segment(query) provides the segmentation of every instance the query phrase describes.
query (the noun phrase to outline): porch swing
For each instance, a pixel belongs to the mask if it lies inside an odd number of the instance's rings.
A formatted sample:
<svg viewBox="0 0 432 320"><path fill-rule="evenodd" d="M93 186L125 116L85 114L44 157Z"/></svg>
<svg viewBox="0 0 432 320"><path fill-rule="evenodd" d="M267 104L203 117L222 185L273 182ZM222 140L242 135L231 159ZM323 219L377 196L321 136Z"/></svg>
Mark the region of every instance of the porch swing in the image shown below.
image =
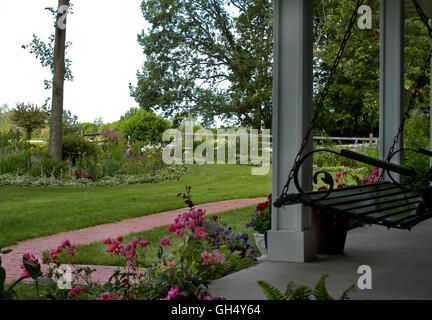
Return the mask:
<svg viewBox="0 0 432 320"><path fill-rule="evenodd" d="M432 179L432 168L430 168L426 175L420 175L411 167L396 164L391 162L392 158L400 152L413 152L428 157L432 157L432 152L424 149L411 149L403 148L395 150L397 144L403 131L405 123L414 104L415 99L427 79L427 74L432 56L432 50L418 79L416 88L410 97L410 101L392 145L385 160L378 159L346 149L338 151L323 149L312 151L303 156L303 151L307 144L317 117L322 108L335 72L340 62L345 48L356 20L357 12L363 1L358 0L357 4L325 85L306 132L290 173L281 194L274 203L275 208L295 204L302 204L324 212L330 212L346 219L355 219L367 224L374 224L384 226L388 228L410 229L417 224L432 217L432 188L429 183ZM382 169L377 183L335 189L332 175L325 171L318 171L313 176L313 183L317 184L319 175L325 175L321 179L328 187L325 191L305 192L300 185L298 175L301 166L307 158L318 152L327 152L377 167ZM408 186L393 179L392 172L419 181L427 181L422 187ZM417 1L412 1L421 19L428 29L429 36L432 40L432 29L425 14ZM288 193L289 187L292 180L296 186L298 193ZM390 182L383 181L385 173L390 178Z"/></svg>

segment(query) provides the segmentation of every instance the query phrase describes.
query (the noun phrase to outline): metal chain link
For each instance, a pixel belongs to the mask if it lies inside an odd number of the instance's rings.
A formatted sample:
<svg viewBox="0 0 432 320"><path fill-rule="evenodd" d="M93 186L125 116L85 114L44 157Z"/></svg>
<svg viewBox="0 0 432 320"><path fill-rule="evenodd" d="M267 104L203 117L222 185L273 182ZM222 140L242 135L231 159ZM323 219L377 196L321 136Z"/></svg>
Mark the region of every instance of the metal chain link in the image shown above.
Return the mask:
<svg viewBox="0 0 432 320"><path fill-rule="evenodd" d="M424 82L428 80L427 73L430 68L430 64L432 57L432 48L421 74L420 75L417 80L415 89L411 96L408 107L407 107L396 135L386 157L386 161L390 161L393 154L395 148L399 141L401 136L404 129L404 125L412 109L413 109L415 100ZM422 9L416 0L412 0L414 5L415 6L419 16L425 25L428 30L429 37L432 41L432 29L429 24L427 16L424 13ZM385 170L382 170L379 179L379 183L383 182Z"/></svg>
<svg viewBox="0 0 432 320"><path fill-rule="evenodd" d="M303 152L309 140L310 134L311 134L316 120L324 104L326 98L335 73L338 66L341 60L348 41L350 37L354 24L355 24L359 7L361 6L364 0L358 0L356 7L352 16L348 27L346 31L342 42L335 59L328 78L326 82L325 86L320 96L320 99L314 112L311 120L309 124L305 135L301 144L300 149L294 160L293 166L289 174L288 179L282 190L282 195L288 195L289 186L294 176L296 170L295 169L302 157Z"/></svg>

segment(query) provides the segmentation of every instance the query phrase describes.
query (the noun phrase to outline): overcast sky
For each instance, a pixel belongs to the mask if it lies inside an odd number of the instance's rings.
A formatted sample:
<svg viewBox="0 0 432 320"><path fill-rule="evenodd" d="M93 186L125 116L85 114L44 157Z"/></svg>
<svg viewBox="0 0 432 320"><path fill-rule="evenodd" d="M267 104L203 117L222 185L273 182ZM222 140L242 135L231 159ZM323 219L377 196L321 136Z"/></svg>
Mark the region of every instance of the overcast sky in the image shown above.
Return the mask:
<svg viewBox="0 0 432 320"><path fill-rule="evenodd" d="M142 15L140 8L141 0L128 0L124 1L106 0L102 1L90 0L74 0L73 5L74 14L68 17L67 40L73 43L68 50L68 57L72 62L73 82L65 82L65 96L64 107L79 117L79 122L92 122L97 118L102 117L105 123L115 121L130 108L137 105L129 93L129 83L136 84L137 80L136 73L140 70L145 58L141 48L137 42L137 35L148 26ZM51 92L44 89L44 79L51 79L50 68L43 68L37 59L27 50L21 49L22 45L30 43L33 33L47 41L50 34L54 33L52 14L43 8L50 7L57 8L58 0L0 0L0 105L7 104L12 108L18 102L30 102L41 106L46 99L51 96Z"/></svg>

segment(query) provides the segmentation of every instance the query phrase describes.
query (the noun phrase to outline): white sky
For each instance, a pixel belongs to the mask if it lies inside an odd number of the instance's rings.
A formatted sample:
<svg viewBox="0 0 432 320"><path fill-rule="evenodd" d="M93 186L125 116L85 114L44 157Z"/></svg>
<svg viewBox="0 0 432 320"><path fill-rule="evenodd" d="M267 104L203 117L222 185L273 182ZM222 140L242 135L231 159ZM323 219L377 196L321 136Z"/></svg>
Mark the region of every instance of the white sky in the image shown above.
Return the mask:
<svg viewBox="0 0 432 320"><path fill-rule="evenodd" d="M131 107L137 107L137 103L130 96L128 83L137 84L136 72L140 70L145 58L141 47L137 41L137 35L148 26L142 15L140 8L141 0L128 0L124 1L106 0L102 1L88 0L72 0L74 14L68 16L67 41L74 43L68 50L68 57L72 62L73 82L65 81L65 95L64 108L78 116L80 122L92 122L97 118L102 117L105 123L115 121ZM44 79L52 79L49 68L43 68L38 60L27 50L22 49L21 45L30 43L33 33L47 42L49 35L54 33L52 14L43 8L52 6L57 10L58 0L0 0L0 105L7 104L13 108L17 102L30 102L41 106L51 94L51 90L45 90Z"/></svg>

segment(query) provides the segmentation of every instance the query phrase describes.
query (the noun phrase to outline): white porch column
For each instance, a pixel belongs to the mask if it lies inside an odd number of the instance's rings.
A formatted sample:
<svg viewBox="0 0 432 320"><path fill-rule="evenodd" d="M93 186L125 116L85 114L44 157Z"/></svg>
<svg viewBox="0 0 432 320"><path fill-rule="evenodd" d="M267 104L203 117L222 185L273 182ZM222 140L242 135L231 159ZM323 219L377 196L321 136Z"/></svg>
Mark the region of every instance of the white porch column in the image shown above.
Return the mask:
<svg viewBox="0 0 432 320"><path fill-rule="evenodd" d="M380 17L381 24L380 55L380 123L379 127L380 143L380 158L385 159L392 144L393 140L402 121L404 109L404 15L404 0L381 0ZM402 154L399 153L392 158L392 162L402 164ZM404 137L403 134L395 148L396 150L404 146L403 141ZM397 178L396 174L392 175Z"/></svg>
<svg viewBox="0 0 432 320"><path fill-rule="evenodd" d="M273 145L274 149L273 158L273 199L280 195L294 161L312 114L312 87L313 75L312 56L313 38L312 33L313 25L312 21L313 13L312 0L274 0L274 70L273 115ZM279 261L303 262L313 259L316 255L316 231L311 226L311 212L309 208L298 205L279 209L272 207L272 230L268 232L268 260ZM311 190L312 170L312 162L310 161L303 165L301 176L305 190ZM305 152L312 150L312 139L307 147ZM292 184L289 192L296 192L296 187Z"/></svg>

